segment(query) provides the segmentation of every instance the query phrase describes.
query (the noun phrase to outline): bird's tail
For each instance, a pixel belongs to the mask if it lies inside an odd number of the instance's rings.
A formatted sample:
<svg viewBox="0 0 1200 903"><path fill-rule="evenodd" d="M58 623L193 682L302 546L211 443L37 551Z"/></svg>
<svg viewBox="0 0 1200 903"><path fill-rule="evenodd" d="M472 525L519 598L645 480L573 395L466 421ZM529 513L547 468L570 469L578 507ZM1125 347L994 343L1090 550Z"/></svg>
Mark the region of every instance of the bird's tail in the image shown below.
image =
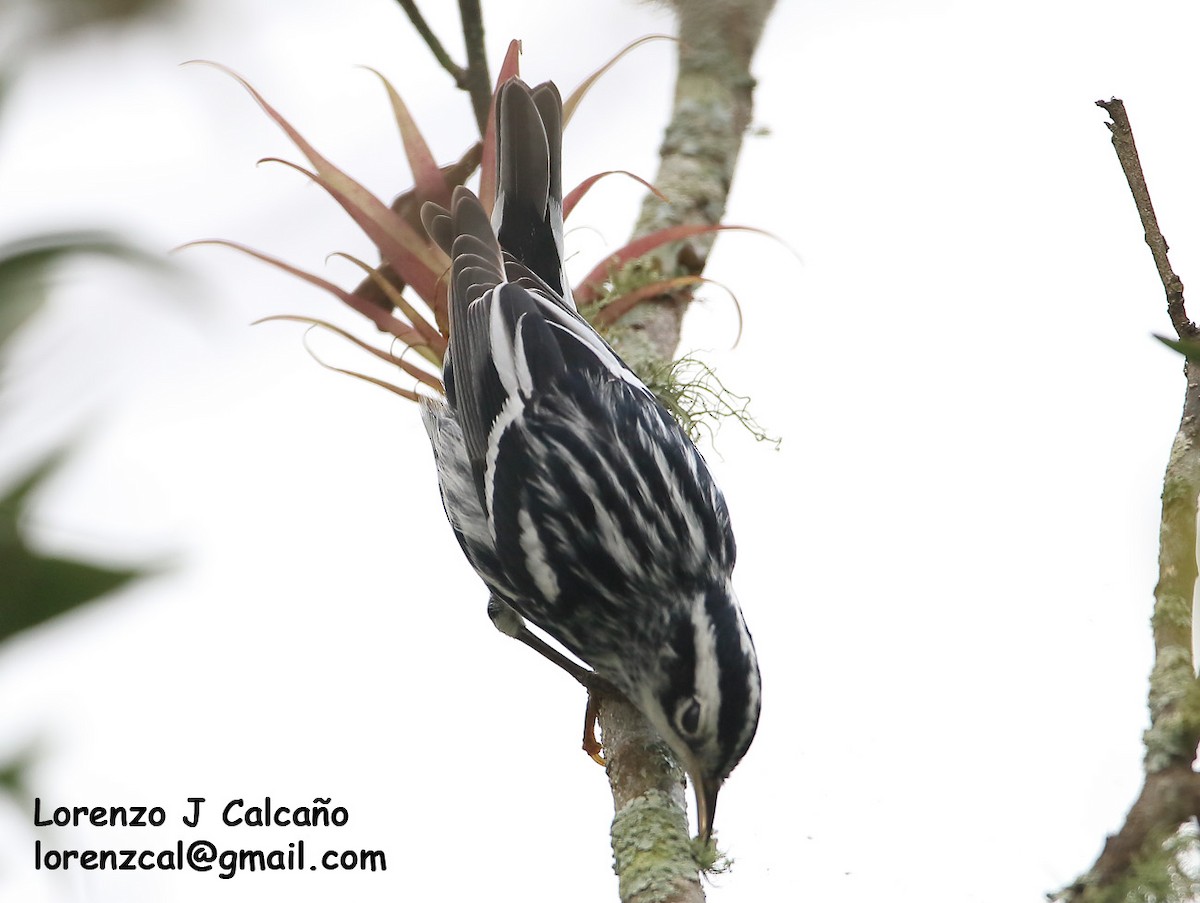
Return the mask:
<svg viewBox="0 0 1200 903"><path fill-rule="evenodd" d="M497 187L488 236L479 229L480 219L473 211L469 217L471 230L483 243L503 249L503 268L493 285L505 280L524 281L528 288L550 289L549 296L573 313L577 311L563 267L563 220L561 154L562 106L559 91L551 81L530 88L518 78L512 78L500 87L496 101ZM421 218L428 234L453 260L459 252L454 243L463 230L458 211L461 197L467 191L457 188L450 211L430 201L421 209Z"/></svg>
<svg viewBox="0 0 1200 903"><path fill-rule="evenodd" d="M562 103L558 88L550 81L531 88L518 78L512 78L500 87L496 101L497 193L492 214L492 225L505 252L530 271L562 298L570 310L575 308L563 269L563 222L561 157L562 135Z"/></svg>

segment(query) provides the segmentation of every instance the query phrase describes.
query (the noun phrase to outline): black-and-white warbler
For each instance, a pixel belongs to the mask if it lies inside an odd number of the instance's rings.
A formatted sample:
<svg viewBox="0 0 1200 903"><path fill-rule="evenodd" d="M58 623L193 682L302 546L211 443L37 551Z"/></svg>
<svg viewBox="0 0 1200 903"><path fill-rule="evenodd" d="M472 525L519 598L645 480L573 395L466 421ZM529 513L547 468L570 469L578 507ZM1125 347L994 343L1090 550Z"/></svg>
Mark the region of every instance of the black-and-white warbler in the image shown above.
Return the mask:
<svg viewBox="0 0 1200 903"><path fill-rule="evenodd" d="M516 78L503 85L497 98L497 195L491 219L475 195L460 186L448 211L429 203L421 213L428 233L450 255L450 340L444 370L447 402L426 401L422 414L434 451L446 515L468 559L492 593L491 609L500 628L515 635L523 615L575 654L637 706L677 756L695 785L700 836L710 837L718 790L753 741L760 711L760 681L755 650L730 582L736 549L725 502L694 443L642 382L577 311L563 271L560 96L552 82L530 88Z"/></svg>

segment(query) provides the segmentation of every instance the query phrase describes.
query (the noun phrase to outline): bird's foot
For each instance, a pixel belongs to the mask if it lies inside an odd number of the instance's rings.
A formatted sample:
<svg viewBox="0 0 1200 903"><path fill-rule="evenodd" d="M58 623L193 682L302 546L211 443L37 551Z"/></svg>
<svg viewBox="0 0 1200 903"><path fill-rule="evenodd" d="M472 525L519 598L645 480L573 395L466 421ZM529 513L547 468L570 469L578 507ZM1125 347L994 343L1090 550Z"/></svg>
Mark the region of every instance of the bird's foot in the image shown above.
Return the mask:
<svg viewBox="0 0 1200 903"><path fill-rule="evenodd" d="M585 713L582 748L592 760L603 767L607 767L607 762L602 754L603 746L596 734L596 729L598 725L599 707L596 695L589 689L587 705Z"/></svg>

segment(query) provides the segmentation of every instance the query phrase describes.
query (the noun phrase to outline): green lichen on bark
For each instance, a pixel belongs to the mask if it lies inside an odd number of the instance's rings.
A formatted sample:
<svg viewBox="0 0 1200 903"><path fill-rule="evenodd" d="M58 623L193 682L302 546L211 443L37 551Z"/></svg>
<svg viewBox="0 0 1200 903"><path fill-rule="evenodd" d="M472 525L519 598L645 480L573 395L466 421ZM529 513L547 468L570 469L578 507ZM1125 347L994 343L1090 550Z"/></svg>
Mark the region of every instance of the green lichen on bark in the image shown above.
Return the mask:
<svg viewBox="0 0 1200 903"><path fill-rule="evenodd" d="M736 422L758 441L769 441L779 448L781 440L768 434L749 410L750 398L727 388L711 367L698 357L685 355L641 375L648 386L688 433L694 442L700 442L706 433L711 444L721 424L728 420Z"/></svg>
<svg viewBox="0 0 1200 903"><path fill-rule="evenodd" d="M1195 757L1200 731L1200 682L1196 678L1192 647L1193 606L1198 569L1196 553L1197 529L1197 499L1200 494L1200 455L1196 444L1195 393L1195 363L1187 363L1189 385L1183 417L1171 449L1163 485L1159 567L1152 624L1156 656L1150 679L1149 700L1151 726L1144 734L1146 770L1151 774L1175 764L1189 765Z"/></svg>
<svg viewBox="0 0 1200 903"><path fill-rule="evenodd" d="M1200 739L1200 683L1196 676L1191 640L1197 579L1197 502L1200 495L1200 360L1190 352L1200 331L1187 315L1182 282L1173 270L1167 256L1168 245L1157 222L1123 101L1096 101L1112 118L1107 124L1167 297L1167 310L1180 343L1167 343L1185 355L1186 387L1182 417L1171 449L1163 483L1158 582L1154 592L1154 612L1151 620L1155 655L1148 700L1152 724L1145 734L1144 784L1119 830L1107 838L1095 864L1075 882L1053 896L1056 903L1162 903L1196 899L1200 890L1200 862L1194 823L1200 808L1200 776L1192 769Z"/></svg>
<svg viewBox="0 0 1200 903"><path fill-rule="evenodd" d="M602 694L599 698L599 723L603 734L615 812L611 835L621 903L702 903L704 897L699 878L700 867L692 851L684 802L685 775L661 739L635 707L622 697Z"/></svg>
<svg viewBox="0 0 1200 903"><path fill-rule="evenodd" d="M1094 888L1087 898L1087 903L1182 903L1193 900L1200 889L1200 876L1197 872L1197 859L1200 850L1194 826L1185 826L1177 832L1157 832L1148 839L1141 852L1131 863L1129 868L1115 884Z"/></svg>
<svg viewBox="0 0 1200 903"><path fill-rule="evenodd" d="M755 82L748 67L775 0L671 0L679 16L679 62L672 113L660 150L660 166L653 180L668 201L651 194L645 197L633 234L641 237L667 227L689 224L717 225L723 217L744 135L752 117L752 95ZM691 292L682 289L672 297L655 300L641 306L622 319L624 324L647 329L655 336L645 344L656 346L657 355L644 355L660 362L670 357L678 342L680 326ZM647 264L663 278L701 274L716 235L704 234L653 250ZM629 353L637 355L642 348L632 348Z"/></svg>
<svg viewBox="0 0 1200 903"><path fill-rule="evenodd" d="M1195 757L1197 732L1200 728L1200 685L1195 678L1190 651L1177 648L1161 650L1150 675L1149 706L1151 714L1151 727L1144 733L1145 755L1145 766L1148 772L1154 773L1182 760L1189 761Z"/></svg>
<svg viewBox="0 0 1200 903"><path fill-rule="evenodd" d="M1180 593L1163 592L1159 595L1151 621L1152 627L1156 632L1177 632L1191 629L1193 601L1191 597Z"/></svg>
<svg viewBox="0 0 1200 903"><path fill-rule="evenodd" d="M753 80L748 67L775 0L671 0L679 21L679 65L672 116L660 154L660 166L653 182L672 197L669 205L652 196L646 199L633 234L638 238L665 226L693 223L716 224L723 213L742 138L751 116ZM704 896L699 880L699 867L690 844L678 765L655 752L662 746L642 717L627 702L624 706L600 705L600 723L610 763L610 776L616 812L611 835L622 903L702 903ZM617 322L622 331L617 344L619 353L636 372L645 372L673 358L690 292L684 291L639 305ZM663 247L649 266L662 276L702 274L712 236L700 236L694 241ZM689 144L685 123L700 109L707 122L694 122L701 145ZM669 824L673 824L677 840L657 842ZM643 805L673 814L659 817L640 810ZM615 768L621 760L648 767ZM658 768L648 768L657 757Z"/></svg>
<svg viewBox="0 0 1200 903"><path fill-rule="evenodd" d="M619 875L620 899L642 903L660 903L677 899L686 885L695 883L698 866L693 857L691 840L683 813L662 790L649 790L623 807L614 818L613 833L614 871Z"/></svg>
<svg viewBox="0 0 1200 903"><path fill-rule="evenodd" d="M693 354L685 354L677 358L663 357L660 346L665 341L672 341L669 322L662 319L654 307L634 308L613 325L596 324L596 316L612 299L662 279L654 266L639 259L615 272L603 297L592 304L580 308L580 312L618 352L626 364L635 372L695 441L700 442L705 433L712 440L723 421L732 419L748 431L756 440L773 442L778 449L781 440L767 433L749 410L749 397L732 391L720 380L713 368Z"/></svg>
<svg viewBox="0 0 1200 903"><path fill-rule="evenodd" d="M615 350L634 372L643 377L671 360L670 354L663 356L661 348L668 342L673 349L679 338L676 322L672 317L662 317L662 305L673 303L656 300L638 306L621 318L616 325L607 331Z"/></svg>

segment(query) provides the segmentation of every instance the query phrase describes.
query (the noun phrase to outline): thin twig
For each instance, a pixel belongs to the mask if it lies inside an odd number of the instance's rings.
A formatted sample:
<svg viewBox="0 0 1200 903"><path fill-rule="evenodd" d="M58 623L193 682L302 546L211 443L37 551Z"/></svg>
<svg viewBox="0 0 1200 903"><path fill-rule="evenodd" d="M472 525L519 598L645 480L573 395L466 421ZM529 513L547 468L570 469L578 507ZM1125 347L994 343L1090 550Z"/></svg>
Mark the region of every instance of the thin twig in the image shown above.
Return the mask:
<svg viewBox="0 0 1200 903"><path fill-rule="evenodd" d="M467 91L467 69L455 63L451 58L418 9L415 0L397 0L409 18L414 27L425 42L439 63L454 79L456 86Z"/></svg>
<svg viewBox="0 0 1200 903"><path fill-rule="evenodd" d="M459 86L469 93L481 136L486 129L492 98L492 88L487 61L482 12L479 0L458 0L467 56L467 66Z"/></svg>
<svg viewBox="0 0 1200 903"><path fill-rule="evenodd" d="M1184 306L1183 283L1172 269L1168 257L1168 245L1159 227L1137 151L1130 123L1122 100L1114 97L1107 101L1099 100L1095 103L1107 111L1112 121L1105 124L1112 134L1112 141L1136 204L1145 233L1145 239L1151 251L1167 296L1169 315L1179 338L1186 339L1196 337L1200 331L1188 317Z"/></svg>

